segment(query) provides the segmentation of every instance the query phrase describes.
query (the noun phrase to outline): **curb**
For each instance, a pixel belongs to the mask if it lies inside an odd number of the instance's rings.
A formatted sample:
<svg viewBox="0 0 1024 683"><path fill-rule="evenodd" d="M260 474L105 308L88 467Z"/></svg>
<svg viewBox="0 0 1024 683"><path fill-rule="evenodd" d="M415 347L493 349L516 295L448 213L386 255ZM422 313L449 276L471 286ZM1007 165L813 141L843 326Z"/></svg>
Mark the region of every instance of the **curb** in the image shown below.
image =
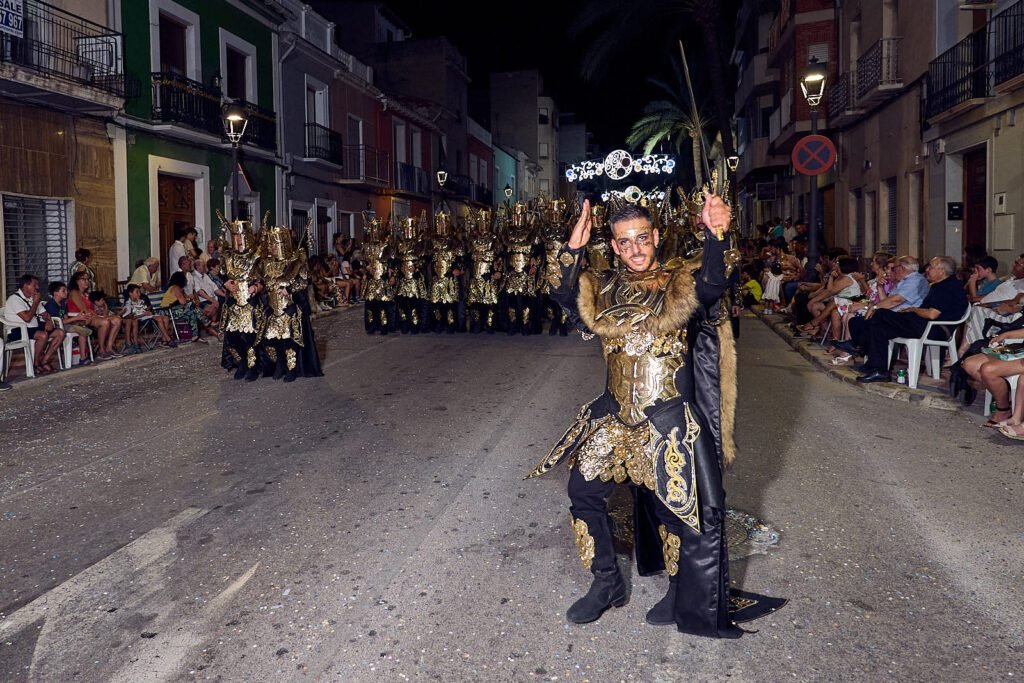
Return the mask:
<svg viewBox="0 0 1024 683"><path fill-rule="evenodd" d="M158 362L201 354L206 350L215 349L219 360L221 344L215 337L207 344L184 342L174 349L160 347L138 354L132 354L104 361L95 361L86 367L76 366L69 370L61 370L52 374L31 379L22 375L10 382L16 390L27 390L37 387L50 387L86 377L91 373L102 373L108 371L119 371L129 366L136 370L142 369ZM361 307L351 306L335 308L328 311L318 311L311 316L312 320L333 317Z"/></svg>
<svg viewBox="0 0 1024 683"><path fill-rule="evenodd" d="M813 341L803 338L795 338L787 319L774 315L765 315L759 307L750 309L768 327L812 364L834 379L856 387L865 392L914 405L945 411L959 411L961 407L959 402L950 397L935 391L919 389L912 389L904 385L887 382L865 384L856 381L859 374L845 366L835 366L831 364L831 357L827 354Z"/></svg>

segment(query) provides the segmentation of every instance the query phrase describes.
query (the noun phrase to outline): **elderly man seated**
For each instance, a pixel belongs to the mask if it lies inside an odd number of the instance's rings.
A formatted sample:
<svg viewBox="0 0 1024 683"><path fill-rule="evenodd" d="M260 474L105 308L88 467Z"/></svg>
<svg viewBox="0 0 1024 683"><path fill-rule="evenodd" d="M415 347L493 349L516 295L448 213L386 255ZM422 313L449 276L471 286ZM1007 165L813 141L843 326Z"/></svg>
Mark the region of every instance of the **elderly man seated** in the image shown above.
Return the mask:
<svg viewBox="0 0 1024 683"><path fill-rule="evenodd" d="M146 293L160 290L159 259L151 256L144 261L133 273L128 284L136 284Z"/></svg>
<svg viewBox="0 0 1024 683"><path fill-rule="evenodd" d="M1024 254L1021 254L1013 263L1010 276L978 300L973 306L966 324L964 336L960 349L961 356L965 353L968 347L976 341L992 334L986 331L986 323L991 320L1000 323L1008 323L1020 318L1024 304ZM991 257L983 257L975 267L976 270L982 267L982 262L986 259L990 259L986 264L990 266Z"/></svg>
<svg viewBox="0 0 1024 683"><path fill-rule="evenodd" d="M212 321L219 320L218 314L220 308L219 297L224 297L225 293L213 280L208 273L208 261L196 260L192 265L192 271L187 273L189 284L192 292L195 296L199 307L206 316Z"/></svg>
<svg viewBox="0 0 1024 683"><path fill-rule="evenodd" d="M33 361L35 374L46 374L55 371L54 359L60 348L64 338L64 330L55 323L43 305L37 276L25 274L19 278L19 288L7 300L5 306L5 314L10 322L26 324L28 337L34 340L34 357ZM21 340L22 329L17 328L8 333L7 341L11 342Z"/></svg>
<svg viewBox="0 0 1024 683"><path fill-rule="evenodd" d="M916 257L907 255L899 258L892 269L888 272L889 279L896 284L889 295L876 302L867 301L853 304L849 312L856 313L861 310L865 311L864 315L850 318L849 323L850 340L836 342L833 346L853 355L862 355L867 346L868 340L869 323L876 311L883 310L898 312L908 309L921 306L929 290L928 280L919 271L919 263Z"/></svg>
<svg viewBox="0 0 1024 683"><path fill-rule="evenodd" d="M929 321L953 321L962 317L968 305L967 296L961 282L953 276L956 271L954 260L945 256L937 256L932 259L926 269L926 278L932 285L920 306L903 308L900 312L888 309L870 309L865 317L867 330L866 336L867 361L857 369L863 373L857 380L864 383L891 381L888 353L889 341L897 337L918 338L922 335Z"/></svg>

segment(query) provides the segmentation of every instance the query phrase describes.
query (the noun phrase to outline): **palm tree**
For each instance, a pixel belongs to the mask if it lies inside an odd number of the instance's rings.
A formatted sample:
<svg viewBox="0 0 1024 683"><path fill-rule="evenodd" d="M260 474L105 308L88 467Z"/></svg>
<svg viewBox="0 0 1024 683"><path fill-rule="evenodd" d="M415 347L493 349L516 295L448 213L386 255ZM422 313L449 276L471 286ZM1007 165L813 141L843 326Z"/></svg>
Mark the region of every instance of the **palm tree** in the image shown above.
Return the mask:
<svg viewBox="0 0 1024 683"><path fill-rule="evenodd" d="M731 112L728 103L720 21L721 0L633 0L627 3L620 0L595 0L586 5L574 25L574 33L588 39L588 48L583 57L583 76L592 81L602 74L621 51L634 50L642 44L649 55L652 41L660 40L663 51L675 48L675 41L686 35L699 38L703 45L702 63L707 72L706 82L711 91L715 122L719 131L730 131ZM733 155L735 148L731 135L725 134L722 139L726 155ZM691 66L696 60L691 56Z"/></svg>
<svg viewBox="0 0 1024 683"><path fill-rule="evenodd" d="M632 127L626 141L629 146L640 149L644 155L651 154L657 146L663 142L671 146L677 156L682 156L684 144L689 140L694 172L695 186L702 186L704 182L701 153L701 136L707 127L707 122L698 112L698 121L694 121L689 108L681 106L678 102L666 100L657 100L646 106L643 115Z"/></svg>

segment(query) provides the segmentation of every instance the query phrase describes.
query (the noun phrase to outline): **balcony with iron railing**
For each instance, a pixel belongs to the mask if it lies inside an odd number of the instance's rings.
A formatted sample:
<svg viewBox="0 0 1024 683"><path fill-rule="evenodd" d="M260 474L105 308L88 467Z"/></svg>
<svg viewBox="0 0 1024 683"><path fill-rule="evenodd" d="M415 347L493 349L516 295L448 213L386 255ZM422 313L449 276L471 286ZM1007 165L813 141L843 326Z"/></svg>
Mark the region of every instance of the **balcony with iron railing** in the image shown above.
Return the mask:
<svg viewBox="0 0 1024 683"><path fill-rule="evenodd" d="M410 192L425 195L430 195L430 184L426 172L423 168L417 167L405 162L395 162L395 182L394 186L396 190Z"/></svg>
<svg viewBox="0 0 1024 683"><path fill-rule="evenodd" d="M948 118L979 104L992 95L989 61L988 25L971 33L958 43L929 63L927 98L925 108L925 115L928 120Z"/></svg>
<svg viewBox="0 0 1024 683"><path fill-rule="evenodd" d="M342 136L338 133L325 126L315 123L305 123L305 130L306 135L304 156L308 159L319 159L339 166L343 165L344 153Z"/></svg>
<svg viewBox="0 0 1024 683"><path fill-rule="evenodd" d="M0 75L6 82L3 90L28 99L47 93L52 103L57 98L62 106L74 108L76 99L95 106L95 101L116 108L124 103L118 101L138 88L138 81L127 81L123 69L123 37L120 33L44 2L17 2L23 8L22 37L0 32ZM74 86L85 86L86 90Z"/></svg>
<svg viewBox="0 0 1024 683"><path fill-rule="evenodd" d="M1024 86L1024 0L1022 0L992 18L990 23L994 56L992 66L993 86L998 93L1008 92Z"/></svg>
<svg viewBox="0 0 1024 683"><path fill-rule="evenodd" d="M347 184L357 184L380 188L389 186L391 179L391 165L389 155L374 148L363 145L344 145L343 150L343 155L341 181Z"/></svg>
<svg viewBox="0 0 1024 683"><path fill-rule="evenodd" d="M856 99L858 104L865 107L888 98L902 90L903 86L899 65L899 37L887 37L879 40L857 60Z"/></svg>
<svg viewBox="0 0 1024 683"><path fill-rule="evenodd" d="M768 63L772 66L779 66L786 53L783 49L795 35L795 23L793 14L794 6L793 0L781 0L780 10L770 25L768 37Z"/></svg>
<svg viewBox="0 0 1024 683"><path fill-rule="evenodd" d="M154 72L151 76L152 91L151 116L155 122L181 124L226 139L223 127L222 112L223 100L220 92L209 88L199 82L174 73ZM242 143L253 145L270 150L276 150L277 125L275 113L250 102L236 101L245 111L248 122Z"/></svg>
<svg viewBox="0 0 1024 683"><path fill-rule="evenodd" d="M828 122L835 127L841 127L854 121L863 113L863 109L859 108L856 101L857 83L857 71L852 71L841 75L829 86L827 94L828 114Z"/></svg>

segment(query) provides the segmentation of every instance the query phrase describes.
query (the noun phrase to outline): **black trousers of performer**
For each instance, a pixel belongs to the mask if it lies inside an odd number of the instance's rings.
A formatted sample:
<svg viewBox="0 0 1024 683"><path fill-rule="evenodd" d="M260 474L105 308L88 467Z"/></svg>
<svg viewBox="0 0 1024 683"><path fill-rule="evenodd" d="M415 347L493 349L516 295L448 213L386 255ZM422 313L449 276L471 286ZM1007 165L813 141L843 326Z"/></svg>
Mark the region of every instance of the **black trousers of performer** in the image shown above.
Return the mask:
<svg viewBox="0 0 1024 683"><path fill-rule="evenodd" d="M254 349L257 335L253 333L245 333L234 331L229 331L224 334L224 348L225 352L222 356L222 366L228 369L237 369L236 378L241 378L249 370L257 368L259 361L258 353ZM254 350L252 361L253 365L250 365L250 360L248 356L250 350Z"/></svg>
<svg viewBox="0 0 1024 683"><path fill-rule="evenodd" d="M567 336L571 328L568 314L548 295L543 296L545 316L550 318L549 336L557 335Z"/></svg>
<svg viewBox="0 0 1024 683"><path fill-rule="evenodd" d="M429 326L432 331L438 333L454 333L458 328L458 303L431 303Z"/></svg>
<svg viewBox="0 0 1024 683"><path fill-rule="evenodd" d="M728 560L724 511L702 506L702 533L698 534L682 522L647 489L630 484L634 494L636 514L654 514L658 523L680 539L678 573L669 579L678 585L675 607L676 626L681 632L710 637L737 637L739 630L732 622L729 611L729 587ZM587 482L577 467L572 467L568 487L572 517L585 521L594 540L594 556L590 571L611 569L616 567L612 538L612 522L607 510L607 501L615 489L614 481L603 482L598 478ZM661 538L638 539L636 547L638 565L645 565L640 554L660 552ZM637 521L637 530L646 526Z"/></svg>
<svg viewBox="0 0 1024 683"><path fill-rule="evenodd" d="M365 330L367 334L380 333L385 335L395 330L397 315L394 302L374 301L367 300L364 306L364 318Z"/></svg>
<svg viewBox="0 0 1024 683"><path fill-rule="evenodd" d="M888 345L890 340L899 337L920 337L923 333L928 321L913 313L901 313L886 309L877 309L870 320L866 320L861 315L850 320L850 330L853 343L866 351L867 355L866 365L873 370L889 371Z"/></svg>
<svg viewBox="0 0 1024 683"><path fill-rule="evenodd" d="M499 317L496 305L475 303L470 305L469 316L470 320L469 325L469 331L475 333L483 332L492 333L496 330L499 323Z"/></svg>
<svg viewBox="0 0 1024 683"><path fill-rule="evenodd" d="M502 298L506 317L506 330L509 335L519 334L529 335L535 332L534 324L536 317L536 297L528 295L514 294L507 294Z"/></svg>
<svg viewBox="0 0 1024 683"><path fill-rule="evenodd" d="M417 334L422 331L427 331L426 319L423 300L416 297L411 297L397 296L398 315L398 328L401 333L406 333Z"/></svg>

